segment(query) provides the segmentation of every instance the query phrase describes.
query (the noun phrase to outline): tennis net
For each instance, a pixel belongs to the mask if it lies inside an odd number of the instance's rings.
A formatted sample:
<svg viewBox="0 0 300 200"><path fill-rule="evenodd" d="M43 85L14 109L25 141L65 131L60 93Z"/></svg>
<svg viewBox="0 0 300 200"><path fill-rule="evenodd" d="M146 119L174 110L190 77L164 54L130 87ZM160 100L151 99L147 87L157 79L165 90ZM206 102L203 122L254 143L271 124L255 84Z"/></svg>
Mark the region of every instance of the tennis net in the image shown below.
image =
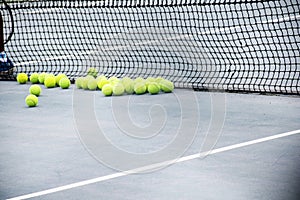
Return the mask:
<svg viewBox="0 0 300 200"><path fill-rule="evenodd" d="M139 76L161 76L173 81L176 87L191 88L198 90L223 90L227 91L293 94L300 94L300 14L299 10L300 2L296 0L253 1L248 0L111 0L42 0L38 1L7 1L7 5L1 3L1 11L4 23L4 38L8 38L11 32L13 37L5 44L5 49L8 56L14 63L15 73L24 72L30 74L34 72L66 73L71 79L84 75L89 67L96 67L100 73L109 76L128 76L133 78ZM15 76L6 76L7 80Z"/></svg>

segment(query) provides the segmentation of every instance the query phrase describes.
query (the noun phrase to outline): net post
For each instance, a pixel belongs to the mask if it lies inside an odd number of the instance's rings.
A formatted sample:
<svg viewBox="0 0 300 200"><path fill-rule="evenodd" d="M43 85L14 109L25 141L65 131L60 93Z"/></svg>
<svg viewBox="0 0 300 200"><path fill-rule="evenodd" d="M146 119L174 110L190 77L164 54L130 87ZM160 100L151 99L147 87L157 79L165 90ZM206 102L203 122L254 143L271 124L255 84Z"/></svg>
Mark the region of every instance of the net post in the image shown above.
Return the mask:
<svg viewBox="0 0 300 200"><path fill-rule="evenodd" d="M2 14L0 11L0 52L3 52L4 50L4 34L3 31L4 33L3 29L4 27L3 26L3 21Z"/></svg>

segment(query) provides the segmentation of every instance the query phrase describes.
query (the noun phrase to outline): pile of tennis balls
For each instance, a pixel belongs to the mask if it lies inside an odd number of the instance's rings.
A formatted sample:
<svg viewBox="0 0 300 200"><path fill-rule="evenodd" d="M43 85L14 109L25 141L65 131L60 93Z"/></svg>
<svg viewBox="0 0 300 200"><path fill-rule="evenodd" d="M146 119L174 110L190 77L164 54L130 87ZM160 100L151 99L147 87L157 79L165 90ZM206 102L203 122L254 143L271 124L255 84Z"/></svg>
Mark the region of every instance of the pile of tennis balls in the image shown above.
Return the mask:
<svg viewBox="0 0 300 200"><path fill-rule="evenodd" d="M65 74L61 73L55 76L53 73L44 73L46 72L39 73L35 72L30 75L30 77L25 73L18 73L17 78L16 78L18 83L21 84L26 84L27 82L31 82L32 86L28 89L30 94L25 98L25 102L28 106L29 107L34 107L38 105L38 98L42 91L42 90L39 84L43 84L46 88L50 88L59 87L63 89L67 89L70 87L71 83L69 79Z"/></svg>
<svg viewBox="0 0 300 200"><path fill-rule="evenodd" d="M135 94L140 95L148 93L151 94L159 94L160 92L169 93L174 90L174 84L170 81L161 77L149 77L145 79L141 77L138 77L134 79L127 77L119 78L115 76L107 77L104 75L97 76L97 72L90 72L87 76L76 78L75 84L78 89L91 90L101 90L105 96L120 96L124 94Z"/></svg>

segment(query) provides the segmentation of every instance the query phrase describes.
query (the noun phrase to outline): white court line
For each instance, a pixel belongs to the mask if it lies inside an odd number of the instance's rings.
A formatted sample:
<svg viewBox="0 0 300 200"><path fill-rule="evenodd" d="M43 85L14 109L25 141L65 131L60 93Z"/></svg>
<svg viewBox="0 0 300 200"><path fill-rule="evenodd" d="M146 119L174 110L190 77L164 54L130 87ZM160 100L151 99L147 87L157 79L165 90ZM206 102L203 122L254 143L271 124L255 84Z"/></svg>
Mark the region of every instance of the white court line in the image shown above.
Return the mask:
<svg viewBox="0 0 300 200"><path fill-rule="evenodd" d="M122 172L120 172L87 180L66 185L33 193L12 198L6 200L20 200L32 198L37 197L70 189L104 181L114 179L120 177L145 171L153 169L164 166L168 163L168 165L182 162L191 160L205 156L219 153L239 148L260 143L297 134L300 134L300 129L296 130L279 134L250 141L241 143L220 148L208 152L204 152L183 157L169 161L154 164L143 167Z"/></svg>
<svg viewBox="0 0 300 200"><path fill-rule="evenodd" d="M100 48L93 50L84 52L80 52L80 55L76 54L72 55L73 54L58 56L48 57L37 60L27 61L18 63L14 63L15 66L20 66L33 64L37 64L41 62L55 60L76 58L81 55L91 55L99 53L105 51L116 50L120 50L130 48L133 46L141 46L151 44L160 43L163 41L159 40L146 40L146 41L125 45L112 46L110 47L104 48ZM238 29L245 28L247 29L253 26L253 24L250 24L246 25L239 25L230 27L222 28L200 32L199 34L204 35L211 34L224 33ZM287 16L280 18L271 19L259 22L256 22L255 26L256 25L266 24L271 23L278 23L286 21L296 20L300 18L300 15L296 15L294 16ZM186 34L182 34L184 35L173 36L175 37L173 37L163 39L167 41L171 40L175 40L193 37L195 35Z"/></svg>

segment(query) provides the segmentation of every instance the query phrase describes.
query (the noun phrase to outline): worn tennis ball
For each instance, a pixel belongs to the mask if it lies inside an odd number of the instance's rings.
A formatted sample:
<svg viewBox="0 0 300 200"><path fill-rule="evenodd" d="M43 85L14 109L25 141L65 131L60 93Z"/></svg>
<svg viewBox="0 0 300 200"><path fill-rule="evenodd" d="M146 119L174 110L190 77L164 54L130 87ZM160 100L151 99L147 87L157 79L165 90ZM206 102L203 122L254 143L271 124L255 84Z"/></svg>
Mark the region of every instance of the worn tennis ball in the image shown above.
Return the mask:
<svg viewBox="0 0 300 200"><path fill-rule="evenodd" d="M172 82L168 80L164 79L160 81L160 84L161 90L167 93L172 92L174 90L174 86L173 82Z"/></svg>
<svg viewBox="0 0 300 200"><path fill-rule="evenodd" d="M116 83L113 87L113 94L117 96L120 96L124 94L125 89L122 83L120 82Z"/></svg>
<svg viewBox="0 0 300 200"><path fill-rule="evenodd" d="M112 85L108 84L107 84L103 86L102 89L102 93L106 96L111 96L113 92L113 88Z"/></svg>
<svg viewBox="0 0 300 200"><path fill-rule="evenodd" d="M45 76L48 74L44 72L43 72L41 73L40 73L38 77L39 83L44 84Z"/></svg>
<svg viewBox="0 0 300 200"><path fill-rule="evenodd" d="M138 77L134 79L134 84L141 82L145 82L145 79L141 77Z"/></svg>
<svg viewBox="0 0 300 200"><path fill-rule="evenodd" d="M158 94L160 92L160 88L159 84L158 84L155 82L151 82L150 84L149 82L147 89L150 94Z"/></svg>
<svg viewBox="0 0 300 200"><path fill-rule="evenodd" d="M33 107L37 106L38 102L38 97L32 94L28 95L25 100L25 101L28 106L29 107Z"/></svg>
<svg viewBox="0 0 300 200"><path fill-rule="evenodd" d="M33 73L30 75L30 82L34 84L39 83L39 73L35 73L37 72Z"/></svg>
<svg viewBox="0 0 300 200"><path fill-rule="evenodd" d="M98 86L97 87L97 83L96 79L89 79L88 84L88 89L91 90L96 90Z"/></svg>
<svg viewBox="0 0 300 200"><path fill-rule="evenodd" d="M132 94L134 91L134 82L131 78L127 77L125 77L122 79L122 83L124 87L126 93L128 94Z"/></svg>
<svg viewBox="0 0 300 200"><path fill-rule="evenodd" d="M92 77L96 78L98 74L98 70L96 68L92 67L88 69L87 75L94 76Z"/></svg>
<svg viewBox="0 0 300 200"><path fill-rule="evenodd" d="M101 74L103 75L97 76L96 80L97 82L97 83L103 79L107 79L105 75Z"/></svg>
<svg viewBox="0 0 300 200"><path fill-rule="evenodd" d="M103 86L107 84L109 84L109 82L107 78L105 77L104 77L100 79L97 83L98 88L101 90L102 90Z"/></svg>
<svg viewBox="0 0 300 200"><path fill-rule="evenodd" d="M61 78L59 82L59 86L63 89L68 89L69 88L71 83L68 77L64 77L62 78Z"/></svg>
<svg viewBox="0 0 300 200"><path fill-rule="evenodd" d="M17 76L17 82L21 84L23 84L27 83L28 79L28 77L26 73L19 73Z"/></svg>
<svg viewBox="0 0 300 200"><path fill-rule="evenodd" d="M82 77L81 84L81 88L85 90L89 89L88 88L88 83L90 79L87 77Z"/></svg>
<svg viewBox="0 0 300 200"><path fill-rule="evenodd" d="M135 83L134 86L134 92L139 95L142 94L144 94L146 92L147 88L144 82L137 82L139 83Z"/></svg>
<svg viewBox="0 0 300 200"><path fill-rule="evenodd" d="M55 77L52 73L52 76L51 74L47 74L45 77L44 84L46 88L54 88L56 86L56 82Z"/></svg>
<svg viewBox="0 0 300 200"><path fill-rule="evenodd" d="M63 73L61 73L55 76L56 84L58 86L60 86L60 84L59 84L61 79L64 78L68 77Z"/></svg>
<svg viewBox="0 0 300 200"><path fill-rule="evenodd" d="M30 94L32 94L36 96L39 96L42 90L40 86L35 84L36 85L32 85L29 89Z"/></svg>
<svg viewBox="0 0 300 200"><path fill-rule="evenodd" d="M115 76L113 76L108 79L109 83L113 86L114 85L120 81L120 79Z"/></svg>
<svg viewBox="0 0 300 200"><path fill-rule="evenodd" d="M82 87L81 83L82 84L83 77L79 77L75 80L75 84L78 89L81 89Z"/></svg>

